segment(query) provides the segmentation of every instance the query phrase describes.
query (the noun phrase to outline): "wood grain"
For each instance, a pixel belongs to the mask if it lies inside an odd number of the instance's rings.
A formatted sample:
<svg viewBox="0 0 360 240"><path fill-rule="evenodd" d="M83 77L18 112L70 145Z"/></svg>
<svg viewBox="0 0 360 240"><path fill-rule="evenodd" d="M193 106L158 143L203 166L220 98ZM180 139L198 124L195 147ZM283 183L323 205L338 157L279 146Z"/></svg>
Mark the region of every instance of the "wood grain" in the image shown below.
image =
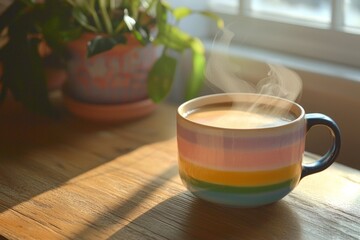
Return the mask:
<svg viewBox="0 0 360 240"><path fill-rule="evenodd" d="M200 200L193 196L184 188L178 175L175 130L175 106L163 104L151 116L135 122L118 125L106 126L84 122L70 117L55 121L29 116L25 119L14 119L10 116L0 119L0 236L11 239L328 239L360 239L360 176L359 171L337 164L322 172L305 178L292 193L277 203L255 209L237 209L211 204ZM309 155L308 160L314 157Z"/></svg>

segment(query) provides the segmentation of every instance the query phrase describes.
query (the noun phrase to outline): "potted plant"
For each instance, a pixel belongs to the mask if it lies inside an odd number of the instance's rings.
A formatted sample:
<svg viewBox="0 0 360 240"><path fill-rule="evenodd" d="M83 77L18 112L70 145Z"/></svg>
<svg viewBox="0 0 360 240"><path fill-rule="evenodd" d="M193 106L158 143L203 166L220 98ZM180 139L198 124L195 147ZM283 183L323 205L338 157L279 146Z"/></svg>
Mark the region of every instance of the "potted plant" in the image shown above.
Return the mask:
<svg viewBox="0 0 360 240"><path fill-rule="evenodd" d="M0 16L0 31L1 35L0 58L0 63L2 66L2 72L0 75L0 103L4 102L8 95L24 105L28 109L34 112L42 114L52 115L56 114L49 98L49 78L56 75L55 79L58 83L64 79L64 73L61 68L64 65L62 53L64 53L63 45L62 41L76 38L81 33L79 28L72 27L68 22L72 14L71 9L67 3L63 1L46 1L39 3L28 0L12 1L12 3ZM56 74L59 69L61 78Z"/></svg>
<svg viewBox="0 0 360 240"><path fill-rule="evenodd" d="M83 75L90 76L86 73L90 68L91 74L99 77L100 73L95 71L100 65L96 64L89 67L88 63L95 62L97 57L101 58L108 54L121 59L119 52L125 52L122 69L101 70L109 75L112 71L130 76L128 82L134 82L134 76L139 78L139 87L142 80L146 85L140 87L134 92L144 92L155 103L163 100L170 90L177 65L177 61L174 53L182 53L188 50L192 51L192 71L188 80L186 98L194 97L202 83L205 63L204 48L200 40L180 30L177 25L183 18L195 13L214 19L221 28L223 21L209 12L199 11L199 12L183 7L173 9L163 0L116 0L112 1L98 0L72 0L42 1L38 3L29 0L15 1L23 7L15 10L17 17L8 24L10 40L5 49L0 54L5 60L18 43L13 39L17 39L16 29L23 27L21 31L21 44L29 46L29 31L31 36L41 36L41 39L33 39L32 54L42 39L52 48L52 52L60 56L67 56L66 60L69 72L69 78L64 89L65 96L69 97L71 103L76 103L84 112L91 112L95 115L99 116L106 112L115 112L116 108L110 108L122 105L127 105L134 100L126 100L122 102L118 99L113 103L107 100L98 102L87 99L89 93L84 92L91 84L84 87L74 81L89 81L88 77L84 78L78 77L77 64L80 68ZM43 64L33 64L39 62L39 56L30 55L20 64L21 59L13 56L14 62L4 63L4 74L2 78L3 87L2 91L3 95L6 89L10 90L16 98L28 105L36 99L36 104L32 104L31 109L38 109L37 105L46 105L45 109L50 109L44 85L44 73L40 70ZM16 75L14 70L5 70L14 65L20 68L24 67L30 69L26 74L18 74L14 79L9 76ZM104 88L106 87L105 81L97 79L97 85ZM107 107L108 111L102 112L96 112L98 106ZM159 56L155 55L155 47L163 47ZM31 51L26 48L17 51L16 56L20 56L23 51ZM169 14L175 19L175 24L169 24ZM124 73L124 69L135 69L134 73ZM77 59L87 61L85 64L76 63ZM96 95L100 95L101 91L97 89L92 91ZM82 50L74 50L76 45L80 45ZM125 85L121 80L117 82L119 86ZM31 75L37 76L32 79L28 79ZM111 95L106 90L104 95ZM135 56L138 60L130 59ZM4 25L0 24L0 31ZM146 104L145 108L151 106ZM25 29L21 24L26 25ZM89 111L85 111L86 106Z"/></svg>
<svg viewBox="0 0 360 240"><path fill-rule="evenodd" d="M197 12L185 7L173 9L163 0L135 0L109 1L97 0L85 1L67 0L73 8L73 15L77 22L83 29L82 37L71 42L67 45L73 57L69 62L69 80L66 85L65 96L70 96L70 110L83 117L102 118L105 112L116 114L118 118L126 118L135 103L135 114L145 115L153 110L153 102L157 103L164 99L171 89L177 65L177 58L173 56L174 52L182 53L188 50L192 51L192 71L188 80L186 98L193 98L201 86L205 64L204 48L200 40L180 30L177 25L182 19L194 13L201 14L216 20L220 28L223 23L217 16L205 11ZM175 24L169 24L169 14L175 19ZM162 46L161 54L157 56L157 46ZM146 110L143 114L139 113L139 108ZM101 111L100 107L107 110Z"/></svg>

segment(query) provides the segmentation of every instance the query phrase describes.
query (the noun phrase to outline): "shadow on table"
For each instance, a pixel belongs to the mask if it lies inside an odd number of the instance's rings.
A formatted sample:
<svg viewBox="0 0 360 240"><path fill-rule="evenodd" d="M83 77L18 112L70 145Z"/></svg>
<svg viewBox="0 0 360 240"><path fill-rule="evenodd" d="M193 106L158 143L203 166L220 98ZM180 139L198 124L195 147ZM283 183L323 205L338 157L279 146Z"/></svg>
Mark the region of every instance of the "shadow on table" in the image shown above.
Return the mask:
<svg viewBox="0 0 360 240"><path fill-rule="evenodd" d="M73 239L104 239L109 236L102 235L122 222L127 222L129 218L130 220L132 215L146 207L149 203L155 199L154 192L161 188L178 174L178 169L175 164L170 166L159 174L155 176L144 184L141 188L134 192L123 201L119 201L119 203L113 206L109 207L107 211L98 216L87 226L79 232L72 236ZM138 231L140 226L135 226L136 229L129 229L132 235L132 238L126 238L130 235L126 234L119 239L145 239L143 233ZM148 224L152 224L150 221Z"/></svg>
<svg viewBox="0 0 360 240"><path fill-rule="evenodd" d="M159 204L139 217L111 236L109 239L132 239L136 233L140 231L144 239L156 238L179 239L301 239L301 236L293 235L301 231L292 231L301 227L298 221L297 213L293 212L286 202L282 201L269 205L257 208L247 209L227 207L213 204L200 200L185 192L169 199Z"/></svg>
<svg viewBox="0 0 360 240"><path fill-rule="evenodd" d="M54 188L79 175L125 154L129 153L144 145L169 139L175 137L175 114L169 114L173 108L168 106L160 107L152 114L142 119L118 124L97 124L78 119L65 113L61 119L51 119L24 112L8 112L0 111L0 197L1 201L0 208L1 212L33 197Z"/></svg>

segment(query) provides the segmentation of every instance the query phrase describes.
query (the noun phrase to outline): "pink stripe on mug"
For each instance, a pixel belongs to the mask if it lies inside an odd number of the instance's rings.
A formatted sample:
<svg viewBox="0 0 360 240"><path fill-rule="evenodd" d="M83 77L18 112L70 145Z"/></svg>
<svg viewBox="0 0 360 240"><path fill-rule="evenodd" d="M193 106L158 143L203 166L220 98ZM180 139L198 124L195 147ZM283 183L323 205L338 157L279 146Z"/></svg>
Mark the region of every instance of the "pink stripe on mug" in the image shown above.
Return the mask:
<svg viewBox="0 0 360 240"><path fill-rule="evenodd" d="M205 146L200 143L192 143L180 137L178 137L179 148L181 148L181 156L189 161L202 166L206 166L210 168L222 170L251 170L249 171L258 170L268 170L276 168L289 166L302 160L304 149L304 139L300 139L293 143L273 149L271 148L254 148L248 149L240 148L224 149L220 146L212 146L214 147Z"/></svg>

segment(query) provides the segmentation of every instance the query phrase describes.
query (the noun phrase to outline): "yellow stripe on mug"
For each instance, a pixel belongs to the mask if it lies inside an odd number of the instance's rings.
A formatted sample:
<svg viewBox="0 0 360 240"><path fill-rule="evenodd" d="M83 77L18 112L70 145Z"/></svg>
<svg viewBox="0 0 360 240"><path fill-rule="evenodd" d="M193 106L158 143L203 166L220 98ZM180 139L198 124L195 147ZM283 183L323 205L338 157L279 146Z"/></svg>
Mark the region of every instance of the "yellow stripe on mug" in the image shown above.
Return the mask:
<svg viewBox="0 0 360 240"><path fill-rule="evenodd" d="M268 171L227 171L212 169L200 166L190 162L183 159L179 156L179 167L182 172L186 174L190 177L198 180L216 184L219 184L231 186L260 186L272 184L281 182L286 181L290 179L300 179L301 171L302 168L300 162L286 167Z"/></svg>

